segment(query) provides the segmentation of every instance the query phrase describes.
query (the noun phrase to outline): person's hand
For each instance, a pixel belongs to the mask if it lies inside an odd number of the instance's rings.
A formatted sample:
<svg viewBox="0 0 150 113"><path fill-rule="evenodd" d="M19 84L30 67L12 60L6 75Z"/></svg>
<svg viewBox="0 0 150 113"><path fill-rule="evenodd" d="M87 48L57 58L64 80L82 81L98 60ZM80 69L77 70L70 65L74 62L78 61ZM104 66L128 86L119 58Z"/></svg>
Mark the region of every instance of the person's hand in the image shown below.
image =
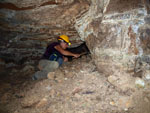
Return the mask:
<svg viewBox="0 0 150 113"><path fill-rule="evenodd" d="M80 54L74 54L74 58L76 58L80 57Z"/></svg>

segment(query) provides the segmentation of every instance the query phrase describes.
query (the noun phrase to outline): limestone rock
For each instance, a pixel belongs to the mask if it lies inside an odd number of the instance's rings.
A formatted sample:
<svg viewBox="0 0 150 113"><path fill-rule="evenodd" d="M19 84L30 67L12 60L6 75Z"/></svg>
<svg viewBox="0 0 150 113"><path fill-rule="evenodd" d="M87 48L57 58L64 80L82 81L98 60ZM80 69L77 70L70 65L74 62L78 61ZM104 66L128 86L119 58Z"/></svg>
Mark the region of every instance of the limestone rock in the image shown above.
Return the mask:
<svg viewBox="0 0 150 113"><path fill-rule="evenodd" d="M49 79L54 80L55 78L55 72L49 72L47 76L48 78Z"/></svg>
<svg viewBox="0 0 150 113"><path fill-rule="evenodd" d="M144 73L143 74L143 78L146 80L150 80L150 71L145 69Z"/></svg>
<svg viewBox="0 0 150 113"><path fill-rule="evenodd" d="M83 90L80 88L75 88L72 92L73 95L75 95L75 94L80 92L81 91Z"/></svg>
<svg viewBox="0 0 150 113"><path fill-rule="evenodd" d="M135 83L138 88L144 88L145 87L145 83L144 80L140 79L141 78L136 78Z"/></svg>
<svg viewBox="0 0 150 113"><path fill-rule="evenodd" d="M111 84L115 84L116 81L117 83L117 77L113 76L109 76L108 79L108 80Z"/></svg>
<svg viewBox="0 0 150 113"><path fill-rule="evenodd" d="M132 108L132 100L130 98L126 97L122 98L120 98L118 102L118 106L122 107L125 111L129 109L131 106Z"/></svg>
<svg viewBox="0 0 150 113"><path fill-rule="evenodd" d="M49 101L45 98L44 98L41 100L40 101L36 106L36 108L38 108L42 107L47 104L47 101Z"/></svg>
<svg viewBox="0 0 150 113"><path fill-rule="evenodd" d="M34 67L30 65L27 65L20 71L25 72L30 71L34 71Z"/></svg>

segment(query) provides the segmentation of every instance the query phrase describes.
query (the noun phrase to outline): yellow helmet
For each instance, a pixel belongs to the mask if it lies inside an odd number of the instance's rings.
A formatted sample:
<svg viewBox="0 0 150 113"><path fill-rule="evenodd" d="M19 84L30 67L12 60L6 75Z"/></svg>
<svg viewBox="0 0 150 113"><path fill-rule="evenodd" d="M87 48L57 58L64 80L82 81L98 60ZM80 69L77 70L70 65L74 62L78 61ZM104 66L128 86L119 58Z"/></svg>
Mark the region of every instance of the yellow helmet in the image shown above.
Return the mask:
<svg viewBox="0 0 150 113"><path fill-rule="evenodd" d="M70 40L69 42L69 37L65 35L60 35L62 36L59 36L58 40L63 40L64 41L69 45L71 45Z"/></svg>

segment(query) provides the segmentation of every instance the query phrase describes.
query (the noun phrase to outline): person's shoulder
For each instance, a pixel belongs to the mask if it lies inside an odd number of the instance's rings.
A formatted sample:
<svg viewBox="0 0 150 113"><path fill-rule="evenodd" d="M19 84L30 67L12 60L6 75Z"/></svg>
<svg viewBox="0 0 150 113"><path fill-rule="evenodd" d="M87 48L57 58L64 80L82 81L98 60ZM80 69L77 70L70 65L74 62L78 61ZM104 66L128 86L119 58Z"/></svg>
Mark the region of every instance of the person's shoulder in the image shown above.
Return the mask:
<svg viewBox="0 0 150 113"><path fill-rule="evenodd" d="M55 47L60 45L59 42L53 42L48 46L51 48L55 48Z"/></svg>
<svg viewBox="0 0 150 113"><path fill-rule="evenodd" d="M53 42L50 44L59 44L59 42Z"/></svg>
<svg viewBox="0 0 150 113"><path fill-rule="evenodd" d="M57 42L52 42L48 44L48 46L57 45L59 45L59 43Z"/></svg>
<svg viewBox="0 0 150 113"><path fill-rule="evenodd" d="M55 46L59 45L59 42L53 42L52 45Z"/></svg>

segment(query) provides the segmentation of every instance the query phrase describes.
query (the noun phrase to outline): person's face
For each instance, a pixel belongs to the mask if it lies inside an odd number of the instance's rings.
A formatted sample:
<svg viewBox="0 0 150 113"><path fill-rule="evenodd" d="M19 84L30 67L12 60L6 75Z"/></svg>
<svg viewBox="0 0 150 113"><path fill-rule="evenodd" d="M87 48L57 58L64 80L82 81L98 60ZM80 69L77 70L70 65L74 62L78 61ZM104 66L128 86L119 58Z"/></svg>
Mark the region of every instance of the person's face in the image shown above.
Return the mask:
<svg viewBox="0 0 150 113"><path fill-rule="evenodd" d="M61 41L60 46L64 49L68 48L68 44L64 42L62 42Z"/></svg>

